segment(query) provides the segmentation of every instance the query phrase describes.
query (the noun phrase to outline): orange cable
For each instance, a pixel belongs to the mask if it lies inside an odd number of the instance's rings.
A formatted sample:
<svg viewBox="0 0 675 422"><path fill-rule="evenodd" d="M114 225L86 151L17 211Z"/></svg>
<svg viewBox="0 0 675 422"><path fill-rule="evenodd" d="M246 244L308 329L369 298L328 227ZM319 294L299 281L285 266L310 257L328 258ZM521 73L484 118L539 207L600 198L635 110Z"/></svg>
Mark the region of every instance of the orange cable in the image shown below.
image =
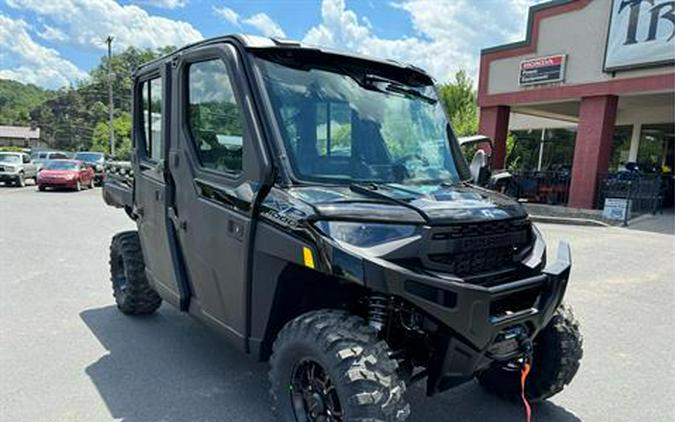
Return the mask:
<svg viewBox="0 0 675 422"><path fill-rule="evenodd" d="M526 361L523 366L521 370L521 398L523 402L525 408L526 414L526 422L531 422L531 413L532 415L531 407L526 397L525 392L525 387L526 379L529 374L531 369L531 365Z"/></svg>

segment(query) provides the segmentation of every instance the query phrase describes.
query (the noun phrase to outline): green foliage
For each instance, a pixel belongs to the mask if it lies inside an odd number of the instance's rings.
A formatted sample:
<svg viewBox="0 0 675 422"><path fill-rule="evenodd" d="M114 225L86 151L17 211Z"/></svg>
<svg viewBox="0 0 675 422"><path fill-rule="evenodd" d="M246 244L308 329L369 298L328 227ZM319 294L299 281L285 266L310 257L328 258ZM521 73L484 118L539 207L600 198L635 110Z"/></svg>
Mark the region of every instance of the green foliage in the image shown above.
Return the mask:
<svg viewBox="0 0 675 422"><path fill-rule="evenodd" d="M0 152L22 152L23 150L23 148L18 146L3 146L1 147L0 148Z"/></svg>
<svg viewBox="0 0 675 422"><path fill-rule="evenodd" d="M439 85L439 91L440 99L446 108L450 117L451 123L457 136L466 136L478 134L478 116L477 95L473 85L473 81L469 78L464 70L461 70L456 73L453 81Z"/></svg>
<svg viewBox="0 0 675 422"><path fill-rule="evenodd" d="M113 119L113 126L115 137L115 158L119 160L129 160L132 148L131 132L132 126L131 113L124 113ZM109 155L110 153L109 130L107 122L101 120L96 126L93 132L92 141L90 149L93 151L103 152Z"/></svg>
<svg viewBox="0 0 675 422"><path fill-rule="evenodd" d="M30 111L37 106L51 97L54 93L31 84L24 84L12 80L0 79L0 125L26 126L30 124Z"/></svg>

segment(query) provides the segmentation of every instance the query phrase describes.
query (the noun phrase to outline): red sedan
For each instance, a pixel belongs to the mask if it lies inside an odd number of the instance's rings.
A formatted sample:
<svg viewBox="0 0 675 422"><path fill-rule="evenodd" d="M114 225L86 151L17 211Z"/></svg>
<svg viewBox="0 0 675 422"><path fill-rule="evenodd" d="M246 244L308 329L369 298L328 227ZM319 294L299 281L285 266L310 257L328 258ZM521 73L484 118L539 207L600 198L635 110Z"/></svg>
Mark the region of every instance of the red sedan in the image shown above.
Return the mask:
<svg viewBox="0 0 675 422"><path fill-rule="evenodd" d="M47 187L54 188L67 188L74 189L78 191L84 187L93 188L94 178L94 170L81 161L73 160L55 160L47 162L38 174L37 181L39 191L44 191Z"/></svg>

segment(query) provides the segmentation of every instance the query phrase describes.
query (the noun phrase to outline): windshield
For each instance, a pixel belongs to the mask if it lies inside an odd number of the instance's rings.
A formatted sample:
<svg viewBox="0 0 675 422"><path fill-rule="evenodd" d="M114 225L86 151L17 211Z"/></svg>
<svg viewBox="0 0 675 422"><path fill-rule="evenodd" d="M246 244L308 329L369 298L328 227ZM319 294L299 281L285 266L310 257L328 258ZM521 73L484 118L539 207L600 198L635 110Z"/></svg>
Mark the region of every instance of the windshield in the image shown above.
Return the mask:
<svg viewBox="0 0 675 422"><path fill-rule="evenodd" d="M17 154L0 154L0 162L11 163L20 163L21 159L19 155Z"/></svg>
<svg viewBox="0 0 675 422"><path fill-rule="evenodd" d="M102 153L82 152L77 152L74 157L75 159L87 162L102 162L104 158Z"/></svg>
<svg viewBox="0 0 675 422"><path fill-rule="evenodd" d="M257 58L293 171L302 180L347 183L367 182L408 184L453 183L468 178L465 160L458 151L456 141L448 142L447 120L432 85L409 85L389 79L383 75L371 75L362 70L360 77L323 67L300 69L261 58Z"/></svg>
<svg viewBox="0 0 675 422"><path fill-rule="evenodd" d="M44 169L55 170L77 170L79 165L75 162L60 160L53 160L55 161L50 161L45 165Z"/></svg>

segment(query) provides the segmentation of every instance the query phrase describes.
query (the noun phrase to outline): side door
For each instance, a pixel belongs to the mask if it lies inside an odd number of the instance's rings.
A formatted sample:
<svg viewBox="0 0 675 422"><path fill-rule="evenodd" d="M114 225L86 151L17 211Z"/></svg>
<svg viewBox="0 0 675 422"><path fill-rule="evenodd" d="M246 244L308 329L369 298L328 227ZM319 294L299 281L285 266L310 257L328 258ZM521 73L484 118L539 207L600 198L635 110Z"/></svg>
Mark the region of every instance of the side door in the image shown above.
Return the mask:
<svg viewBox="0 0 675 422"><path fill-rule="evenodd" d="M167 182L169 176L166 170L166 157L168 146L169 107L170 73L169 67L159 63L155 68L145 69L136 79L134 85L133 120L133 136L134 152L132 159L134 174L134 212L138 216L137 224L146 267L146 274L149 280L164 299L185 310L184 298L188 295L177 270L179 263L176 250L175 234L166 210L172 199L172 193Z"/></svg>
<svg viewBox="0 0 675 422"><path fill-rule="evenodd" d="M24 170L24 175L28 178L36 177L35 176L37 172L36 166L32 161L30 155L26 154L22 154L22 158Z"/></svg>
<svg viewBox="0 0 675 422"><path fill-rule="evenodd" d="M192 289L193 301L199 314L244 349L248 320L248 302L249 246L254 224L252 220L254 205L269 166L252 108L246 80L235 48L226 43L204 47L187 52L178 61L176 114L179 119L176 123L177 144L171 155L171 174L177 179L175 221Z"/></svg>

